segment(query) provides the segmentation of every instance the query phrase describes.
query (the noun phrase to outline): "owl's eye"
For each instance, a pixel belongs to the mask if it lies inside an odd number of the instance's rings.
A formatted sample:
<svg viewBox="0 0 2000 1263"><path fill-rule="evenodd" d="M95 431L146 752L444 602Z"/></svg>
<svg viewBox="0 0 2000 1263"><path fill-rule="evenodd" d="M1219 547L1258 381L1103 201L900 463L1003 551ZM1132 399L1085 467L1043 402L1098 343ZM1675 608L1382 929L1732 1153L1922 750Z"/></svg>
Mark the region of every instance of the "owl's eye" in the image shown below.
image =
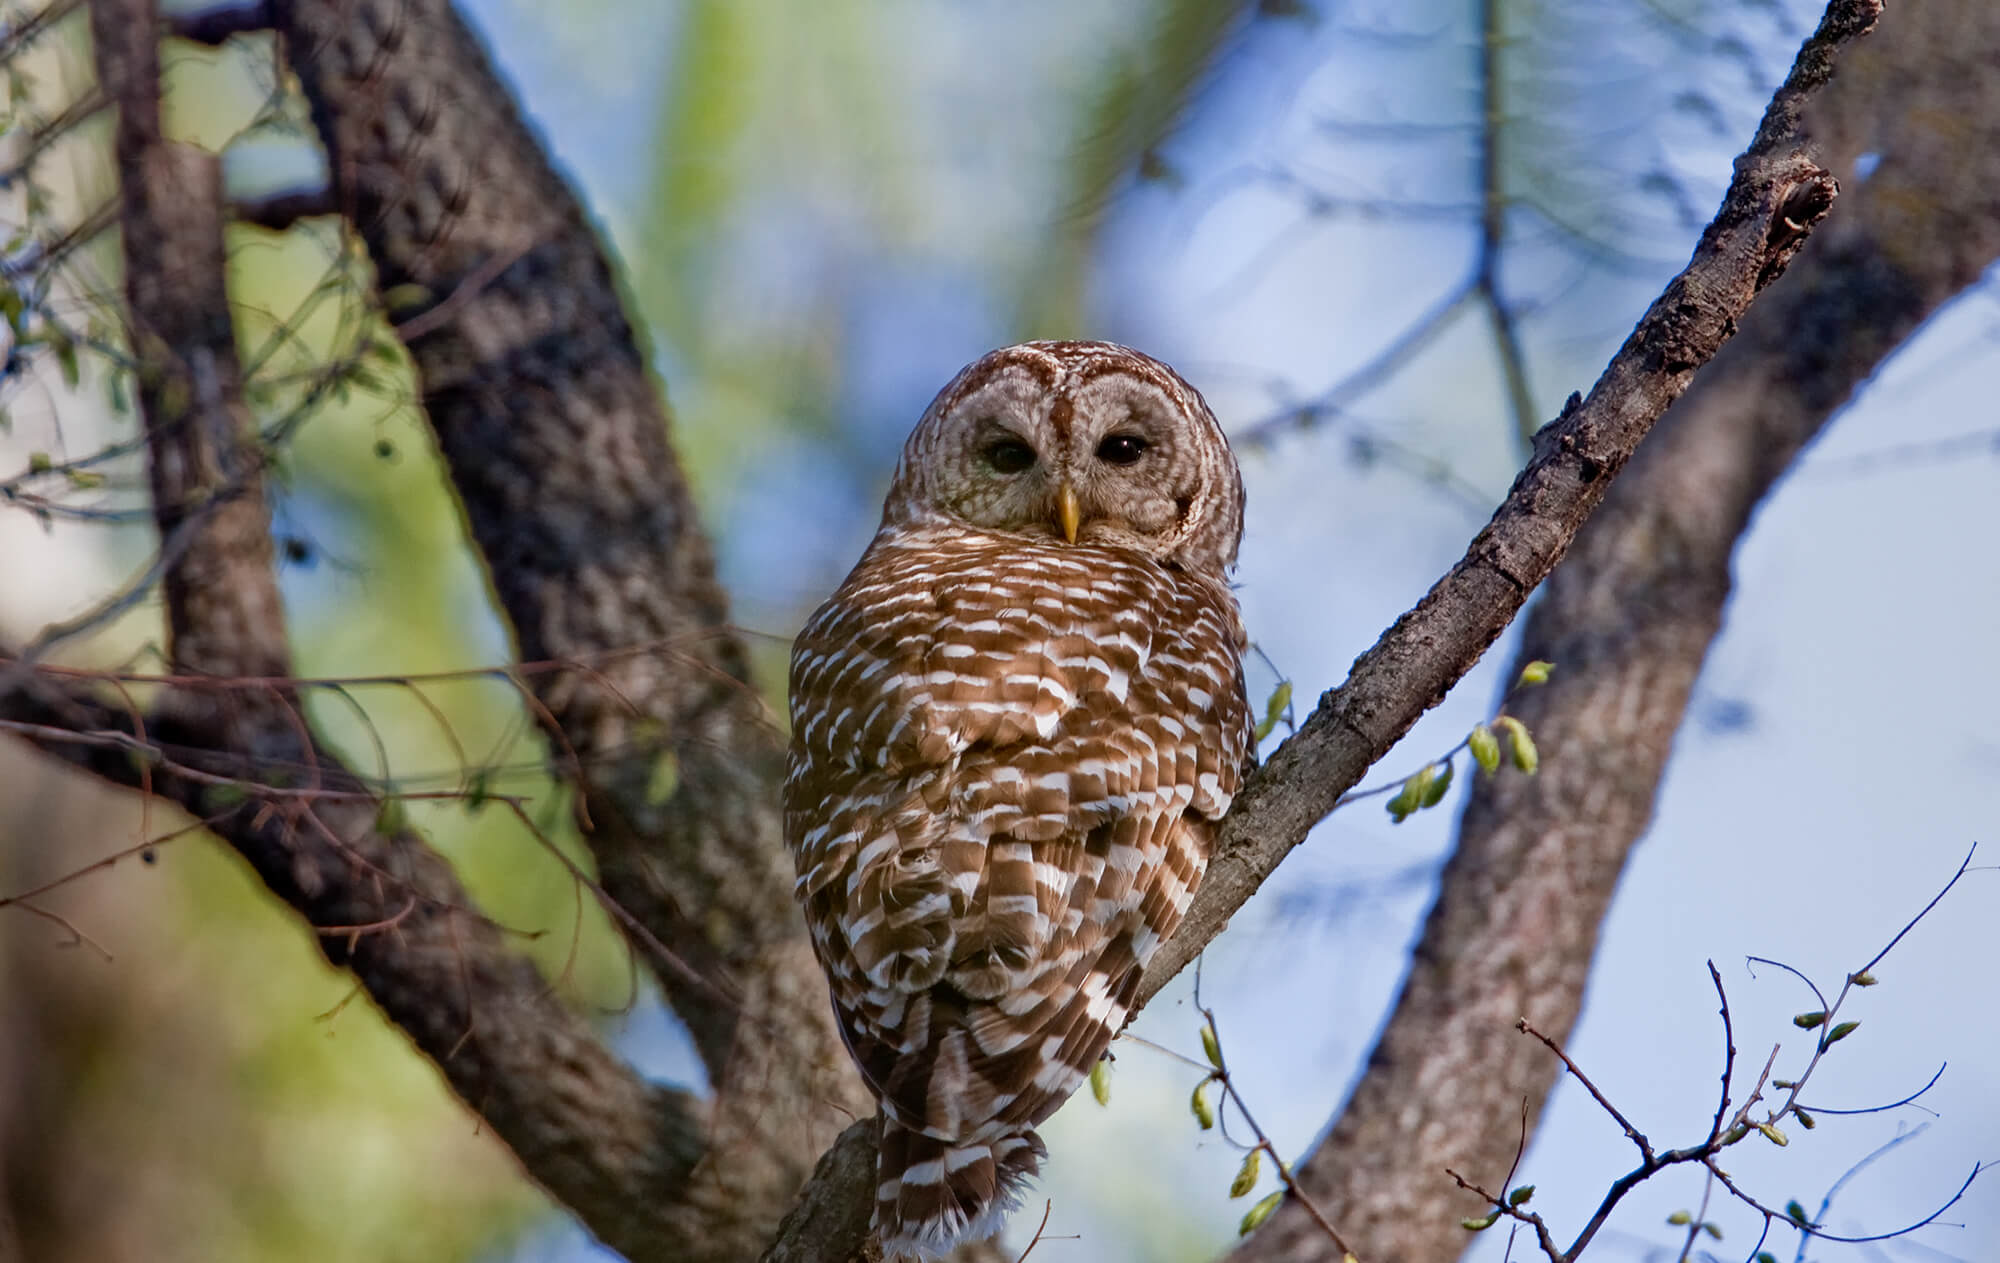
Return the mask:
<svg viewBox="0 0 2000 1263"><path fill-rule="evenodd" d="M1003 439L986 447L983 453L984 459L994 471L1004 475L1020 473L1036 464L1036 454L1030 446L1017 439Z"/></svg>
<svg viewBox="0 0 2000 1263"><path fill-rule="evenodd" d="M1150 444L1142 437L1130 434L1112 434L1103 439L1097 448L1096 455L1099 459L1118 466L1130 466L1139 460Z"/></svg>

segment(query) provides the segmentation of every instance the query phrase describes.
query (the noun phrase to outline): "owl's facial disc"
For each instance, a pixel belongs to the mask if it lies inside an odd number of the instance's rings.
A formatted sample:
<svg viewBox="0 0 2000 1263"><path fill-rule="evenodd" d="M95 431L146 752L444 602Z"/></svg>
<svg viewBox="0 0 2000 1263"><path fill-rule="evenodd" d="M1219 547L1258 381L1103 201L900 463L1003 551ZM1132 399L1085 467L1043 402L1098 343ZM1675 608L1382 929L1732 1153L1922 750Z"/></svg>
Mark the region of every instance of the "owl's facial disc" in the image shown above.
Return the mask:
<svg viewBox="0 0 2000 1263"><path fill-rule="evenodd" d="M1242 486L1225 438L1198 393L1167 366L1131 350L1104 343L1050 342L1001 349L970 365L936 398L911 436L885 508L885 521L930 509L970 526L1141 553L1165 564L1207 572L1224 570L1234 559L1241 520Z"/></svg>

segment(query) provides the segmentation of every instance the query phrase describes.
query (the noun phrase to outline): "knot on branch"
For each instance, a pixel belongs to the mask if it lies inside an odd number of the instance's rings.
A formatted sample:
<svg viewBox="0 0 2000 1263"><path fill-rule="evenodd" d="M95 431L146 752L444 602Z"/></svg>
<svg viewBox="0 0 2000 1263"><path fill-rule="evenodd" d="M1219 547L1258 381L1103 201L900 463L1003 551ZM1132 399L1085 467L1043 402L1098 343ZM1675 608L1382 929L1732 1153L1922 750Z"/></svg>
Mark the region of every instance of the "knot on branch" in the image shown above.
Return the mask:
<svg viewBox="0 0 2000 1263"><path fill-rule="evenodd" d="M1829 212L1840 191L1837 179L1824 169L1812 165L1800 178L1781 185L1776 190L1776 207L1767 230L1765 257L1757 279L1757 289L1761 290L1781 273L1803 245L1812 227Z"/></svg>

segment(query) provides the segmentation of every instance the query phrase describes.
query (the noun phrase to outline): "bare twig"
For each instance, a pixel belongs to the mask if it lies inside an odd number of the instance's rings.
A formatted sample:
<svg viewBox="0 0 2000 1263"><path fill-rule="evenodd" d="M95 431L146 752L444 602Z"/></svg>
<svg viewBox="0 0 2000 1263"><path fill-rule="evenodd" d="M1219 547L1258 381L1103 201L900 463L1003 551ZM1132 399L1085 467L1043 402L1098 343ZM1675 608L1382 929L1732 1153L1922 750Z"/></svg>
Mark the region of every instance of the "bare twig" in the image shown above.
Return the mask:
<svg viewBox="0 0 2000 1263"><path fill-rule="evenodd" d="M1537 1029L1525 1018L1517 1020L1516 1029L1536 1039L1562 1062L1565 1068L1615 1122L1640 1151L1642 1162L1649 1163L1655 1159L1651 1142L1604 1096L1591 1079L1582 1072L1555 1040Z"/></svg>
<svg viewBox="0 0 2000 1263"><path fill-rule="evenodd" d="M1611 1184L1595 1210L1567 1249L1554 1249L1540 1215L1510 1204L1451 1171L1459 1185L1484 1197L1499 1214L1535 1227L1546 1254L1557 1263L1570 1263L1582 1254L1629 1191L1661 1172L1677 1165L1698 1164L1706 1170L1709 1185L1718 1182L1739 1200L1766 1216L1766 1233L1773 1218L1821 1239L1851 1242L1882 1240L1904 1235L1931 1222L1959 1200L1985 1167L1977 1167L1950 1201L1919 1222L1894 1231L1862 1237L1836 1237L1822 1231L1817 1224L1775 1212L1741 1189L1716 1163L1721 1152L1757 1132L1782 1143L1777 1124L1800 1113L1796 1100L1834 1039L1821 1028L1808 1063L1796 1081L1778 1081L1776 1086L1789 1094L1761 1121L1752 1118L1752 1111L1762 1098L1781 1048L1775 1044L1751 1090L1734 1112L1730 1111L1730 1085L1736 1054L1730 1008L1720 975L1711 961L1707 968L1719 999L1725 1042L1722 1099L1707 1135L1698 1145L1658 1152L1556 1042L1523 1019L1516 1026L1548 1049L1640 1150L1642 1161ZM1837 999L1820 1014L1828 1024L1851 989L1925 918L1968 872L1973 856L1970 852L1943 888L1861 969L1853 972ZM1701 1205L1691 1224L1681 1255L1685 1259L1705 1223L1709 1197L1706 1186ZM1811 985L1811 980L1798 970L1782 966Z"/></svg>
<svg viewBox="0 0 2000 1263"><path fill-rule="evenodd" d="M1210 1079L1220 1084L1228 1102L1233 1105L1256 1138L1254 1146L1243 1146L1262 1152L1272 1164L1289 1198L1294 1199L1344 1259L1352 1260L1353 1252L1329 1219L1298 1184L1290 1167L1250 1111L1229 1071L1214 1013L1201 1002L1199 974L1196 981L1194 1005L1206 1025L1205 1051L1211 1053L1214 1064L1209 1073Z"/></svg>
<svg viewBox="0 0 2000 1263"><path fill-rule="evenodd" d="M1524 457L1532 453L1535 433L1540 423L1530 386L1527 366L1513 312L1501 290L1500 271L1506 239L1506 223L1509 203L1503 180L1503 145L1507 123L1505 108L1505 70L1501 55L1506 41L1504 10L1499 0L1479 0L1479 29L1477 43L1480 114L1478 157L1480 196L1479 241L1471 287L1487 311L1504 380L1518 446Z"/></svg>

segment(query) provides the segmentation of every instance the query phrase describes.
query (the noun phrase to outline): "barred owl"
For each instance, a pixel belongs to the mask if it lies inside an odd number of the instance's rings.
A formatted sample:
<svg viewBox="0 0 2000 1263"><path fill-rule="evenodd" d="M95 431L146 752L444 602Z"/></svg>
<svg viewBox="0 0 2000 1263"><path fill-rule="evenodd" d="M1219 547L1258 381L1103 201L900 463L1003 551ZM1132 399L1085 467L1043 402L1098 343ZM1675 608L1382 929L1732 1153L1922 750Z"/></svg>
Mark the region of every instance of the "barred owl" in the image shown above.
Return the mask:
<svg viewBox="0 0 2000 1263"><path fill-rule="evenodd" d="M805 626L791 658L792 743L783 804L800 897L848 1047L883 1113L874 1224L888 1257L928 1257L996 1229L1047 1151L1033 1129L1073 1093L1126 1019L1143 966L1186 911L1253 746L1240 662L1245 633L1225 575L1237 552L1244 492L1222 430L1198 393L1167 366L1123 346L1049 341L997 350L964 369L933 401L904 447L878 533L851 574Z"/></svg>

